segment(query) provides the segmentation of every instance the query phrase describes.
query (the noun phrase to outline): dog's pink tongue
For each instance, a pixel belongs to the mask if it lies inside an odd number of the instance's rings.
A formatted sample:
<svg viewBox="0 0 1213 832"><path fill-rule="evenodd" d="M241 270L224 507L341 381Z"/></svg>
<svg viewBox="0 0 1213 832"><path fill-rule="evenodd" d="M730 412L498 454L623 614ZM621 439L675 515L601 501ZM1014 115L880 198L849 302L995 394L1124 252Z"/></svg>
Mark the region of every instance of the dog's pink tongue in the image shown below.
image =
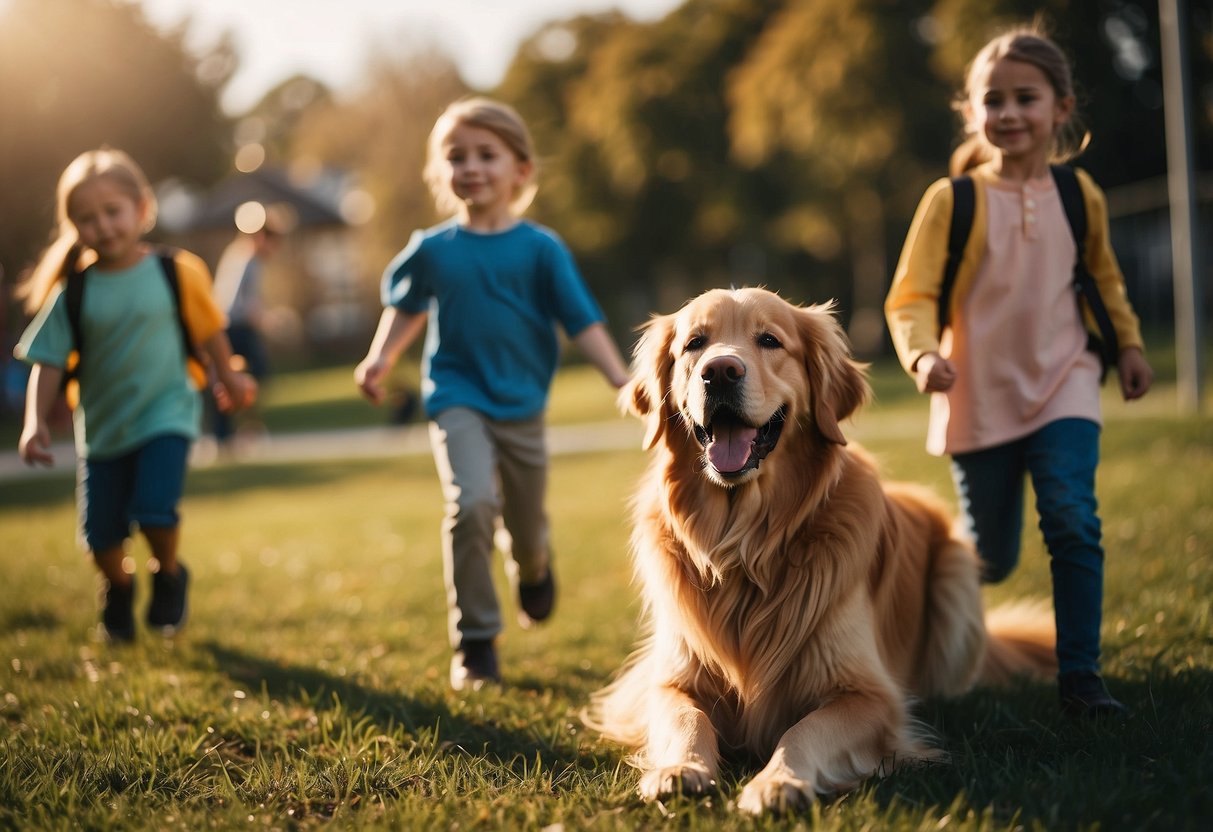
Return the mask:
<svg viewBox="0 0 1213 832"><path fill-rule="evenodd" d="M715 427L713 440L707 447L708 460L718 472L727 473L741 470L749 459L753 443L757 435L757 429L741 425L729 425Z"/></svg>

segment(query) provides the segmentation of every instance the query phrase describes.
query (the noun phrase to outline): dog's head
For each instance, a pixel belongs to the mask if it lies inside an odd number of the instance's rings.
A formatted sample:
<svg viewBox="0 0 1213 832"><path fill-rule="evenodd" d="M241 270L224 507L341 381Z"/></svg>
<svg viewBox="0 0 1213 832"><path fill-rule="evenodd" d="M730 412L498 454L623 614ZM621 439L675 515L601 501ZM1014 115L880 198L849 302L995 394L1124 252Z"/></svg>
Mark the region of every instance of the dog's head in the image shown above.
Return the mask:
<svg viewBox="0 0 1213 832"><path fill-rule="evenodd" d="M863 367L852 360L849 345L829 305L796 307L766 289L711 290L694 299L675 314L655 317L646 326L634 352L633 379L620 395L623 404L646 421L645 448L649 448L682 425L701 448L705 474L718 485L735 486L755 478L762 460L779 453L779 444L793 439L846 444L839 424L867 399L869 391Z"/></svg>

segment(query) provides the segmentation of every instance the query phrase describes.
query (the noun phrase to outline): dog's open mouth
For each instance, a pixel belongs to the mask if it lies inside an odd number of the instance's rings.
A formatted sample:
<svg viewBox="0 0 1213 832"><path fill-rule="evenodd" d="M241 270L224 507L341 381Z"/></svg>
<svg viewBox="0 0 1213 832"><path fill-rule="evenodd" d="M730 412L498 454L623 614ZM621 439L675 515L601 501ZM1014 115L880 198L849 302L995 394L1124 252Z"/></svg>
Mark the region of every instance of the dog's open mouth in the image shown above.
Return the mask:
<svg viewBox="0 0 1213 832"><path fill-rule="evenodd" d="M716 409L708 425L694 425L694 433L700 445L704 448L707 461L722 477L729 478L739 476L758 467L760 463L777 445L784 423L785 409L779 408L767 423L759 427L751 426L729 406Z"/></svg>

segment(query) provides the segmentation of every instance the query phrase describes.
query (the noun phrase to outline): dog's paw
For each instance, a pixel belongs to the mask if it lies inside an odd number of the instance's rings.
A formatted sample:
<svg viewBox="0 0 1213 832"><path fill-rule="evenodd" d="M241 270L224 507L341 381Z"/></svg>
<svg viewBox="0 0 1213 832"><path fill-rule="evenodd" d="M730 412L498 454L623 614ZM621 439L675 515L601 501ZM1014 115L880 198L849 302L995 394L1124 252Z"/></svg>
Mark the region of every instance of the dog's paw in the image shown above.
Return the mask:
<svg viewBox="0 0 1213 832"><path fill-rule="evenodd" d="M767 812L781 812L806 808L812 804L816 796L811 783L784 774L766 775L760 773L743 788L736 802L737 809L756 816Z"/></svg>
<svg viewBox="0 0 1213 832"><path fill-rule="evenodd" d="M637 789L644 800L650 801L673 794L696 795L711 793L716 790L716 782L706 766L700 763L687 762L679 764L655 768L644 773Z"/></svg>

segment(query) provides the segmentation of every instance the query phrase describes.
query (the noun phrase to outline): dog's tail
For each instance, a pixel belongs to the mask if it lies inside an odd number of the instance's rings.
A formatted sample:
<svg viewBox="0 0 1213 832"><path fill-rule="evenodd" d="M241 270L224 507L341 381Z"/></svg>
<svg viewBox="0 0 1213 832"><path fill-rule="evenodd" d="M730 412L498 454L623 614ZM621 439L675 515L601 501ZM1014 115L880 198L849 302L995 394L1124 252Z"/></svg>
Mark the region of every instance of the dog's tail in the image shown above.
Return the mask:
<svg viewBox="0 0 1213 832"><path fill-rule="evenodd" d="M605 687L591 695L589 705L580 712L580 718L587 727L600 733L606 738L627 746L637 747L643 745L647 734L647 726L645 722L652 672L646 661L648 651L642 646L626 662L616 677Z"/></svg>
<svg viewBox="0 0 1213 832"><path fill-rule="evenodd" d="M978 685L1005 686L1018 676L1052 681L1057 672L1057 661L1055 651L1056 636L1053 615L1047 604L1037 601L1016 601L999 606L986 612L987 646L977 679Z"/></svg>

